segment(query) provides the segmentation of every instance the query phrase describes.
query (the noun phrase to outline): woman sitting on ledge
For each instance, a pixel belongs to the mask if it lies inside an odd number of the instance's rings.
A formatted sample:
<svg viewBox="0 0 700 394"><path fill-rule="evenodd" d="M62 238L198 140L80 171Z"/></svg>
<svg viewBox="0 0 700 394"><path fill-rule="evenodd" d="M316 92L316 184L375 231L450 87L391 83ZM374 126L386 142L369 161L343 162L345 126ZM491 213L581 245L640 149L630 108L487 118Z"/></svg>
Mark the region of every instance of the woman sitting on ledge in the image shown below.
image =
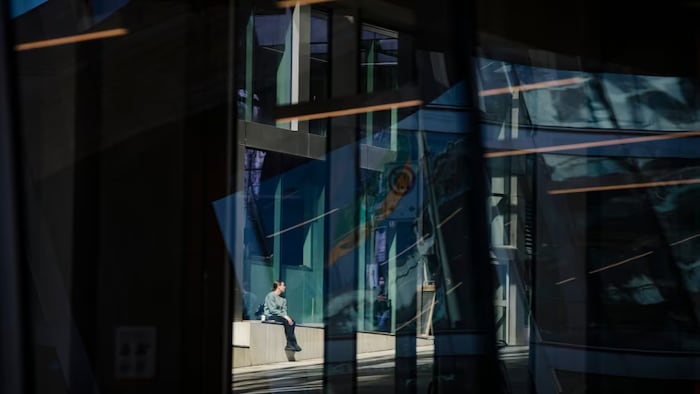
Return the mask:
<svg viewBox="0 0 700 394"><path fill-rule="evenodd" d="M279 280L273 281L272 291L266 295L264 305L264 315L267 320L273 320L283 324L287 343L284 350L298 352L302 350L298 344L295 335L295 323L287 313L287 300L280 295L285 292L286 288L285 283Z"/></svg>

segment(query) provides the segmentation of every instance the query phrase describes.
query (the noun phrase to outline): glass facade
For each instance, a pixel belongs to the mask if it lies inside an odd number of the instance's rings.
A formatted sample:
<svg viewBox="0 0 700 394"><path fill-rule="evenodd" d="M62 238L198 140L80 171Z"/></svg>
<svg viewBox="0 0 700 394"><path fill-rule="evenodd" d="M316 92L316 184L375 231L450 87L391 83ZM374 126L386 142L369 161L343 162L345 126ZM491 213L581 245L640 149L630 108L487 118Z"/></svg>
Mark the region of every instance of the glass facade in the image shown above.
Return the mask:
<svg viewBox="0 0 700 394"><path fill-rule="evenodd" d="M700 191L697 7L678 1L647 9L641 5L496 1L284 1L14 0L4 5L0 86L0 181L4 194L0 201L0 304L3 330L0 393L225 393L292 392L367 393L697 393L700 388L700 211L696 204ZM285 305L287 316L277 315L270 299Z"/></svg>

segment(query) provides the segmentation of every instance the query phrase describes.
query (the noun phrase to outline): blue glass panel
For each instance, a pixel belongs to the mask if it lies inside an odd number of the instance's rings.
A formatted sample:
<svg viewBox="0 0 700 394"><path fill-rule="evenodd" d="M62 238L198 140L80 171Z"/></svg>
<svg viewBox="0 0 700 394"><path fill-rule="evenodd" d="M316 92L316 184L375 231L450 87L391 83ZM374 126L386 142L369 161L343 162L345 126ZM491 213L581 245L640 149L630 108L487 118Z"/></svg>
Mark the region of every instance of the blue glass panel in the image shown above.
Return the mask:
<svg viewBox="0 0 700 394"><path fill-rule="evenodd" d="M20 15L25 13L46 2L48 0L10 0L10 14L11 18L15 18Z"/></svg>
<svg viewBox="0 0 700 394"><path fill-rule="evenodd" d="M92 3L95 22L99 22L103 20L120 8L127 4L129 0L93 0Z"/></svg>

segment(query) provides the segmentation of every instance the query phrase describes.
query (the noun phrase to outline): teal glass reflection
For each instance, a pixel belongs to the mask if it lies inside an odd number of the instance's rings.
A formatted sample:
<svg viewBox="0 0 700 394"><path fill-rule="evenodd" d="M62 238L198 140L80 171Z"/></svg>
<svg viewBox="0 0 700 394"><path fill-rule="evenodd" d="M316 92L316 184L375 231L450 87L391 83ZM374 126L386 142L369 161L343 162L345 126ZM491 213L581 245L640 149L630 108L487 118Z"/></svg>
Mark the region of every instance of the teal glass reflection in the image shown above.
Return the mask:
<svg viewBox="0 0 700 394"><path fill-rule="evenodd" d="M475 62L478 68L477 79L479 86L480 105L484 121L497 122L505 121L510 124L538 126L607 129L646 130L665 130L669 131L694 130L700 127L699 103L695 94L694 81L687 77L600 73L540 67L511 63L485 58L476 58Z"/></svg>
<svg viewBox="0 0 700 394"><path fill-rule="evenodd" d="M327 120L280 122L276 120L275 107L302 103L318 103L328 98L329 86L329 17L326 11L308 6L285 8L258 5L245 10L246 17L239 16L243 26L239 26L238 45L242 60L235 82L238 99L239 119L273 125L281 128L324 135L328 127Z"/></svg>

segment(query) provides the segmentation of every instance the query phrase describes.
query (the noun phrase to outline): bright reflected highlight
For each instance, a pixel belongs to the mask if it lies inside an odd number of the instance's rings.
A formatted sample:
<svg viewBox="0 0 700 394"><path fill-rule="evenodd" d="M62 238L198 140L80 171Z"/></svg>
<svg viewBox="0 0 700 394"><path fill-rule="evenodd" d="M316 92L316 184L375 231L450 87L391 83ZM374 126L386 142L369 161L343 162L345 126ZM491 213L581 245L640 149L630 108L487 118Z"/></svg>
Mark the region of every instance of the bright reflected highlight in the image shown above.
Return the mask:
<svg viewBox="0 0 700 394"><path fill-rule="evenodd" d="M529 84L526 84L509 87L498 88L485 90L479 92L479 96L489 96L505 94L509 94L517 92L532 90L542 89L583 83L586 79L579 77L574 77L574 78L546 81Z"/></svg>
<svg viewBox="0 0 700 394"><path fill-rule="evenodd" d="M529 154L538 153L547 153L596 147L612 146L619 145L637 143L642 143L679 138L687 138L700 136L700 131L688 131L684 132L670 133L651 136L614 139L610 140L551 146L538 148L525 149L485 153L484 157L489 158L504 157Z"/></svg>
<svg viewBox="0 0 700 394"><path fill-rule="evenodd" d="M669 181L662 181L642 183L623 184L604 186L586 187L566 189L549 190L547 194L554 195L578 193L602 191L619 190L643 188L659 187L679 185L695 184L700 183L700 179L692 179Z"/></svg>

